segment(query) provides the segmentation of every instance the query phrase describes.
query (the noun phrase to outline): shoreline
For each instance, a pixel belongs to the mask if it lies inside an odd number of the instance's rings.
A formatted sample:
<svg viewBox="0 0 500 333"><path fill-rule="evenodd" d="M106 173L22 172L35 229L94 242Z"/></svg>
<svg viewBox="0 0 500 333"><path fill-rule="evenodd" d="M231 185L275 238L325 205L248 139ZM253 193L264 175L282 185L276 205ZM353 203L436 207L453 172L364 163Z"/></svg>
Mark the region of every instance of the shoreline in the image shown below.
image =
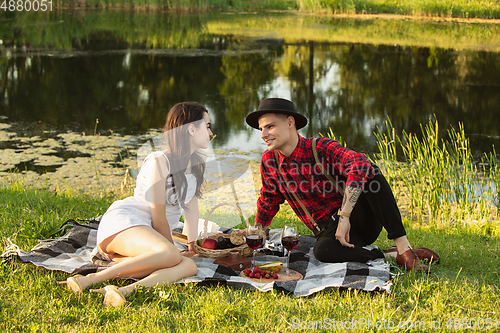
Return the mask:
<svg viewBox="0 0 500 333"><path fill-rule="evenodd" d="M315 0L289 0L259 2L243 0L235 4L231 1L220 1L204 0L194 2L177 0L165 2L160 0L146 1L132 0L126 3L122 0L113 0L109 1L99 0L56 0L53 8L61 10L100 9L115 10L164 12L187 13L214 12L280 12L294 14L323 15L335 17L360 17L402 19L400 18L449 20L465 22L486 22L495 21L500 24L500 4L493 4L480 0L475 0L464 3L447 2L449 0L441 0L431 6L424 2L418 3L413 2L409 4L404 1L387 1L383 2L370 0L354 0L349 4L338 3L334 1L326 5L319 3Z"/></svg>
<svg viewBox="0 0 500 333"><path fill-rule="evenodd" d="M378 13L374 14L358 13L353 14L343 13L330 13L310 11L292 10L264 10L269 14L284 14L308 17L314 16L318 17L347 18L363 20L381 19L389 21L392 20L396 21L407 20L417 21L465 23L494 24L500 24L500 18L466 18L447 16L421 15L409 15L393 13ZM262 14L263 10L257 10L253 9L245 10L228 8L222 9L194 10L196 9L163 9L135 6L117 6L106 7L86 7L56 6L55 8L59 10L86 11L103 10L133 12L135 11L143 13L144 12L163 13L196 14L214 12L218 12L221 14L228 14L251 15Z"/></svg>

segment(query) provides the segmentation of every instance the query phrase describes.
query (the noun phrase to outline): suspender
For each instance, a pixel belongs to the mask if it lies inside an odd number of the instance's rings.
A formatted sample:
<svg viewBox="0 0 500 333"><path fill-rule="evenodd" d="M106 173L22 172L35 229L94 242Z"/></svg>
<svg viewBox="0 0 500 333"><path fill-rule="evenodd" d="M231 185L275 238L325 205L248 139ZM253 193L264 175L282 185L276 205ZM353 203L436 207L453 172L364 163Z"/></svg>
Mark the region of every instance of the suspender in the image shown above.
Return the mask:
<svg viewBox="0 0 500 333"><path fill-rule="evenodd" d="M312 149L313 147L313 154L316 162L318 166L324 175L330 180L337 190L343 197L344 194L344 190L339 186L337 182L329 173L325 172L323 165L320 163L317 152L316 142L317 138L313 138Z"/></svg>
<svg viewBox="0 0 500 333"><path fill-rule="evenodd" d="M309 212L305 206L302 202L298 197L296 193L292 191L288 181L281 169L278 163L278 155L275 149L274 154L278 170L281 176L284 180L288 190L292 194L294 198L299 204L302 209L307 216L314 227L318 232L321 232L321 229L314 220ZM318 166L322 172L332 183L336 188L338 192L344 195L344 190L339 186L337 182L330 174L326 173L324 167L320 162L318 156L316 146L316 138L313 138L312 149L313 147L313 154L316 162Z"/></svg>
<svg viewBox="0 0 500 333"><path fill-rule="evenodd" d="M278 157L276 149L274 152L275 158L277 165L277 167L281 176L284 180L288 189L289 192L293 195L295 199L300 205L302 209L305 213L314 227L318 232L321 232L321 229L314 220L304 205L299 199L295 192L292 191L287 179L283 173L278 163Z"/></svg>

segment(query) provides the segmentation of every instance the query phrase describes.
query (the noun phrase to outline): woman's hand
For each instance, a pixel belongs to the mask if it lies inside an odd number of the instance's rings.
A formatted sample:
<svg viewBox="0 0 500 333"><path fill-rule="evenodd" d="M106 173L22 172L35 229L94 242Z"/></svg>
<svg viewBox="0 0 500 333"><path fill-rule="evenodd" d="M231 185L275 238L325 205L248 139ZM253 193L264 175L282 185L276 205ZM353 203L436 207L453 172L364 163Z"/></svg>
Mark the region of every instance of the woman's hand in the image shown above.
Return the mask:
<svg viewBox="0 0 500 333"><path fill-rule="evenodd" d="M354 248L354 245L349 243L350 223L349 218L344 216L340 216L340 217L337 229L335 236L338 241L344 246L347 247Z"/></svg>
<svg viewBox="0 0 500 333"><path fill-rule="evenodd" d="M197 254L194 244L194 241L192 242L187 243L188 247L188 249L187 251L183 251L182 250L181 255L188 257L191 257Z"/></svg>
<svg viewBox="0 0 500 333"><path fill-rule="evenodd" d="M182 255L186 257L191 257L197 254L195 251L188 251L190 250L181 252L181 256Z"/></svg>
<svg viewBox="0 0 500 333"><path fill-rule="evenodd" d="M188 247L188 250L186 251L182 251L181 254L182 255L186 257L191 257L197 254L194 244L194 241L192 242L187 243Z"/></svg>

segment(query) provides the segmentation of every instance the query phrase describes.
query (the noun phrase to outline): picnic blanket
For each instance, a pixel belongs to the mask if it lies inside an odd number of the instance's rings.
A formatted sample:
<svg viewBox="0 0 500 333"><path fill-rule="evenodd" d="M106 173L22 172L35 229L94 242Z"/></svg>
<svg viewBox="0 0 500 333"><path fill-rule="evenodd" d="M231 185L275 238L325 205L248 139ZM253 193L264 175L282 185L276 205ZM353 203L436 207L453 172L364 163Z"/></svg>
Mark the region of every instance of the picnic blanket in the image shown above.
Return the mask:
<svg viewBox="0 0 500 333"><path fill-rule="evenodd" d="M329 288L344 288L359 289L367 291L390 292L390 265L382 259L371 261L365 264L352 262L340 263L324 263L315 259L312 253L312 248L316 239L312 236L300 236L298 247L291 252L290 268L302 274L304 278L298 281L274 281L267 283L261 283L239 276L240 272L213 263L214 259L205 258L196 256L192 258L198 267L198 271L196 275L178 283L194 282L204 284L222 284L237 288L243 288L264 291L275 290L296 296L307 296L319 291ZM104 269L112 263L101 258L95 250L97 230L99 218L82 223L72 220L67 221L62 228L70 228L63 236L50 240L42 241L28 252L23 251L12 243L9 250L2 256L15 255L21 262L30 263L51 270L56 270L72 273L86 274ZM256 256L256 264L284 260L282 252L265 249L265 255ZM186 245L176 242L176 246L181 250Z"/></svg>

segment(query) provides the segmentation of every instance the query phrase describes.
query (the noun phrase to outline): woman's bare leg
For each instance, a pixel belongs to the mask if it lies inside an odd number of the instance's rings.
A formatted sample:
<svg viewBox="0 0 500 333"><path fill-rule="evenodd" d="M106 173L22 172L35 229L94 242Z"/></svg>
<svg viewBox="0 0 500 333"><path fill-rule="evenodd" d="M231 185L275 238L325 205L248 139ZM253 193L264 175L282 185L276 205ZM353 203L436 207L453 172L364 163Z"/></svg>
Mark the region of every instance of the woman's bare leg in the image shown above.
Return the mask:
<svg viewBox="0 0 500 333"><path fill-rule="evenodd" d="M105 240L99 245L104 252L122 257L121 262L102 271L77 278L84 290L91 285L115 278L143 278L156 271L167 268L172 268L178 265L182 262L182 257L177 248L164 237L152 228L147 226L137 226L125 230ZM124 260L125 256L129 258Z"/></svg>
<svg viewBox="0 0 500 333"><path fill-rule="evenodd" d="M119 288L120 292L125 296L127 296L133 292L137 287L141 286L149 288L161 285L165 285L170 284L182 279L195 275L197 272L197 267L193 260L186 257L182 257L181 262L177 265L173 267L161 269L154 272L137 282L131 284L125 287Z"/></svg>

